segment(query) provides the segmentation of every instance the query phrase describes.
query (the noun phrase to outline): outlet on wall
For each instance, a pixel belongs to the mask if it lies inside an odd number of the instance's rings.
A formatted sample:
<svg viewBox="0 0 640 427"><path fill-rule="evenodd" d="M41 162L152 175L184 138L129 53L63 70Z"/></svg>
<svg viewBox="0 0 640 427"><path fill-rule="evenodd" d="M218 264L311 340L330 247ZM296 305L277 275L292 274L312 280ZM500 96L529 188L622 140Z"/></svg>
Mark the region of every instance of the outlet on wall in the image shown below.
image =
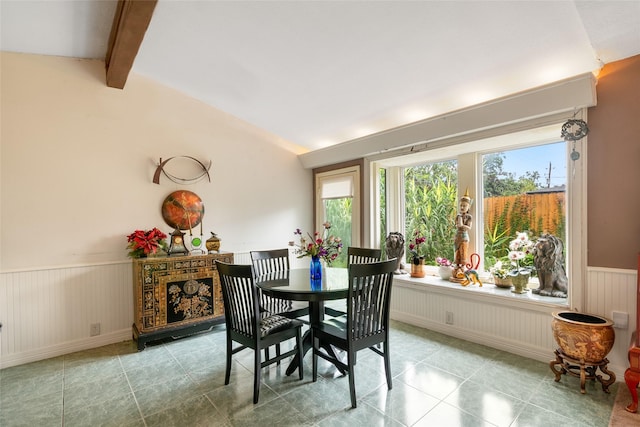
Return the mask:
<svg viewBox="0 0 640 427"><path fill-rule="evenodd" d="M453 320L453 312L447 311L446 314L446 321L445 319L446 324L448 324L453 325L454 321Z"/></svg>
<svg viewBox="0 0 640 427"><path fill-rule="evenodd" d="M100 323L95 323L90 325L90 336L95 336L100 335Z"/></svg>

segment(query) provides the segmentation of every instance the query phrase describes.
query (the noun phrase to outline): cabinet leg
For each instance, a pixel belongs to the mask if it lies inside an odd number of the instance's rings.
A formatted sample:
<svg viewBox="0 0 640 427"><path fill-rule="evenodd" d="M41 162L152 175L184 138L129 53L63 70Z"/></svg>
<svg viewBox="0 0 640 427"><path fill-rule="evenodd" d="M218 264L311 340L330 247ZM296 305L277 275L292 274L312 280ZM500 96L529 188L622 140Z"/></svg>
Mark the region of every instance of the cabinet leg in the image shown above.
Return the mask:
<svg viewBox="0 0 640 427"><path fill-rule="evenodd" d="M638 408L638 397L637 388L640 381L640 372L632 370L629 367L625 372L624 376L626 384L631 394L632 398L632 403L627 406L626 408L627 412L636 413Z"/></svg>

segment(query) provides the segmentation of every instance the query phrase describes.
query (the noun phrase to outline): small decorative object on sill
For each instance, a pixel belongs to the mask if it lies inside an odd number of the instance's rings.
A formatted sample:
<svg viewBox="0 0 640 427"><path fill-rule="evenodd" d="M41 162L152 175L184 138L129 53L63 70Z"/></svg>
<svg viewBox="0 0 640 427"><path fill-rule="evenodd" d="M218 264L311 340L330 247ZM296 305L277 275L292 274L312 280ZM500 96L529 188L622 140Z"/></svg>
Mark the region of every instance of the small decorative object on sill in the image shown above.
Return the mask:
<svg viewBox="0 0 640 427"><path fill-rule="evenodd" d="M478 287L482 287L483 285L479 278L479 276L476 270L470 269L465 271L462 273L462 277L458 276L461 279L459 283L463 286L466 286L470 284L476 284L480 286ZM459 272L458 275L460 274Z"/></svg>
<svg viewBox="0 0 640 427"><path fill-rule="evenodd" d="M413 277L421 278L425 276L424 265L424 255L423 250L426 239L425 237L421 235L421 231L419 229L415 229L413 236L413 239L409 241L408 247L411 258L411 267L410 276Z"/></svg>
<svg viewBox="0 0 640 427"><path fill-rule="evenodd" d="M472 227L472 216L469 212L473 200L470 196L467 188L464 195L460 198L458 214L456 216L455 223L456 231L454 239L454 259L453 263L454 271L450 281L453 282L461 283L467 280L465 276L465 270L467 270L469 245L470 238L468 233Z"/></svg>
<svg viewBox="0 0 640 427"><path fill-rule="evenodd" d="M320 285L321 287L322 269L321 260L330 266L333 261L339 256L342 250L342 243L341 238L332 235L328 235L331 225L328 221L323 224L324 229L323 233L315 232L314 235L308 234L309 240L303 235L300 229L296 229L294 235L300 236L299 246L296 247L295 252L298 258L302 258L307 256L311 256L310 271L310 279L312 287Z"/></svg>
<svg viewBox="0 0 640 427"><path fill-rule="evenodd" d="M425 277L424 264L424 257L414 257L412 260L411 265L411 269L410 276L412 277L421 278Z"/></svg>
<svg viewBox="0 0 640 427"><path fill-rule="evenodd" d="M404 267L405 240L403 235L398 232L390 232L385 241L385 250L386 248L387 259L391 259L395 258L397 261L397 267L393 274L397 275L406 274Z"/></svg>
<svg viewBox="0 0 640 427"><path fill-rule="evenodd" d="M538 238L534 248L534 264L536 268L539 281L539 288L531 290L535 294L554 297L566 298L568 289L568 280L565 272L563 250L563 244L561 240L555 236L550 234L544 234Z"/></svg>
<svg viewBox="0 0 640 427"><path fill-rule="evenodd" d="M149 256L161 256L165 253L167 246L166 240L167 235L158 229L154 228L148 231L138 230L127 236L128 244L127 248L129 251L128 256L132 258L143 258Z"/></svg>
<svg viewBox="0 0 640 427"><path fill-rule="evenodd" d="M206 247L209 253L219 253L220 251L221 239L213 232L211 232L211 236L206 242Z"/></svg>
<svg viewBox="0 0 640 427"><path fill-rule="evenodd" d="M528 292L527 284L528 284L530 276L530 271L521 271L513 274L510 272L509 276L513 285L512 292L520 294Z"/></svg>
<svg viewBox="0 0 640 427"><path fill-rule="evenodd" d="M496 275L493 275L494 284L498 287L500 288L504 288L508 289L512 287L512 282L510 277L505 277L503 278Z"/></svg>
<svg viewBox="0 0 640 427"><path fill-rule="evenodd" d="M436 263L438 266L438 273L441 278L445 280L449 280L453 273L453 269L451 261L446 258L440 257L436 257Z"/></svg>

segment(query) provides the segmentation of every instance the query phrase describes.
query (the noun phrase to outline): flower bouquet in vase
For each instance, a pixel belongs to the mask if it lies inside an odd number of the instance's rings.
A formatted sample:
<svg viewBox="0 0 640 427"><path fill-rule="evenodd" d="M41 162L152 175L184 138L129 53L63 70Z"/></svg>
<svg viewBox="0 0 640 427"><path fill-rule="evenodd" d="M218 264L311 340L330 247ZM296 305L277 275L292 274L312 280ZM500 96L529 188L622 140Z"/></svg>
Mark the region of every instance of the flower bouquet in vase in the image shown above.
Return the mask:
<svg viewBox="0 0 640 427"><path fill-rule="evenodd" d="M419 230L414 231L414 235L413 239L409 241L409 245L408 246L411 259L411 269L410 276L413 277L421 278L425 276L424 265L424 255L423 250L426 239Z"/></svg>
<svg viewBox="0 0 640 427"><path fill-rule="evenodd" d="M328 221L323 224L324 229L322 233L316 232L312 235L307 232L308 240L298 228L293 234L299 236L299 244L296 248L295 252L298 258L311 257L310 270L310 279L312 285L317 286L320 282L322 278L322 269L321 260L330 265L341 253L343 244L340 237L329 235L331 225Z"/></svg>
<svg viewBox="0 0 640 427"><path fill-rule="evenodd" d="M518 232L516 238L510 242L509 247L510 252L508 256L511 263L515 268L509 271L508 275L513 285L512 293L524 293L528 292L527 285L531 275L532 267L529 266L533 257L533 248L536 244L530 240L526 232Z"/></svg>

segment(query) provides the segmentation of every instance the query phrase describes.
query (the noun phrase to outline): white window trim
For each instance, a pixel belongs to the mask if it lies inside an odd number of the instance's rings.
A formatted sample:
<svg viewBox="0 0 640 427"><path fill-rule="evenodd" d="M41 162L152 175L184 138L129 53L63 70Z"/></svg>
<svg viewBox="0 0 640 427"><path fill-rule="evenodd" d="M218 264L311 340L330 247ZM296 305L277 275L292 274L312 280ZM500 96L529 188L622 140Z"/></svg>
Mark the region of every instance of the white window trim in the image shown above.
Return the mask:
<svg viewBox="0 0 640 427"><path fill-rule="evenodd" d="M379 168L387 168L387 226L389 231L399 231L404 234L404 211L401 169L405 166L457 158L459 170L463 167L474 172L477 177L477 171L480 166L479 154L483 151L473 147L481 139L504 136L523 130L532 130L548 126L557 126L559 139L561 124L570 118L586 120L587 108L576 111L575 115L560 113L537 118L528 121L441 140L436 144L426 144L417 148L379 155L367 159L370 163L370 176L377 177L368 183L372 186L372 206L380 206L378 184ZM570 160L570 153L573 147L572 143L567 143L567 231L569 244L567 250L567 272L570 282L570 290L566 305L575 310L582 310L585 304L587 245L587 191L587 137L575 143L575 148L580 154L579 160L575 161ZM473 195L479 194L481 184L476 181L470 181L459 173L459 194L463 194L467 186ZM376 220L380 216L373 210L370 221L375 225L370 228L370 238L372 242L381 241L380 232ZM470 243L470 247L480 247L483 243L482 227L474 227ZM474 218L480 218L480 207L474 202L473 209ZM485 148L487 149L514 148L513 144Z"/></svg>
<svg viewBox="0 0 640 427"><path fill-rule="evenodd" d="M336 179L347 178L352 181L353 198L352 205L352 220L351 227L352 231L351 240L353 246L360 245L361 228L360 219L360 202L361 198L360 189L360 165L356 165L347 167L318 173L315 174L315 192L317 200L316 203L316 219L315 230L322 230L322 225L325 221L324 214L324 203L321 197L322 191L321 191L323 183L338 180Z"/></svg>

